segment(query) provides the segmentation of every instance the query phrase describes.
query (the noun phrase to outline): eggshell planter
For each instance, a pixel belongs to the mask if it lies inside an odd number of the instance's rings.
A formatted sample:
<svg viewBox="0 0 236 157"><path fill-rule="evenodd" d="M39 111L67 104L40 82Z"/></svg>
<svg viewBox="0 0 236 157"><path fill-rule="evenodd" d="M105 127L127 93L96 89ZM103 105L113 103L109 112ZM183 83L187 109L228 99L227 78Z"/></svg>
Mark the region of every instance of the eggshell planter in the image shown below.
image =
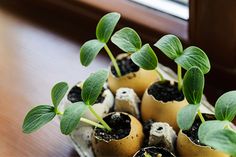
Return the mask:
<svg viewBox="0 0 236 157"><path fill-rule="evenodd" d="M137 152L135 154L133 157L144 157L144 153L146 152L150 155L152 156L150 157L158 157L158 155L159 153L159 156L164 157L176 157L175 155L168 150L164 148L160 147L156 147L152 146L153 147L147 147L143 148Z"/></svg>
<svg viewBox="0 0 236 157"><path fill-rule="evenodd" d="M176 121L177 114L180 109L188 104L188 103L185 98L181 101L171 101L165 102L158 100L155 99L155 97L149 94L147 89L144 94L142 99L141 108L141 115L143 120L145 121L151 119L158 122L164 122L169 123L169 124L177 133L179 130L179 128L177 124L177 119ZM159 82L154 82L157 83Z"/></svg>
<svg viewBox="0 0 236 157"><path fill-rule="evenodd" d="M129 73L124 75L120 77L116 77L111 71L111 65L113 64L110 64L109 71L108 83L110 90L111 88L112 93L115 93L117 89L121 88L122 87L132 88L136 93L137 95L141 97L148 86L153 82L160 79L157 73L153 70L145 70L141 68L140 67L138 71ZM117 56L116 60L121 60L125 58L130 57L129 55L125 53L126 54L121 54Z"/></svg>
<svg viewBox="0 0 236 157"><path fill-rule="evenodd" d="M197 157L230 157L230 155L224 153L216 150L208 146L200 145L193 142L190 138L190 137L181 130L180 129L177 139L177 146L176 148L179 156L182 157L188 157L192 156Z"/></svg>
<svg viewBox="0 0 236 157"><path fill-rule="evenodd" d="M113 157L111 156L118 157L132 157L135 152L141 148L144 136L143 133L143 129L141 123L134 117L126 113L117 112L113 112L115 113L112 113L107 116L109 118L113 116L111 115L118 114L122 115L127 115L130 120L130 132L124 137L120 139L116 139L106 140L96 136L94 131L92 142L92 146L96 157ZM104 119L106 122L106 117Z"/></svg>
<svg viewBox="0 0 236 157"><path fill-rule="evenodd" d="M103 117L107 115L109 111L113 106L114 102L114 97L110 90L106 87L103 87L103 91L101 95L103 98L102 102L95 102L95 103L92 107L96 112L99 116ZM92 113L88 110L83 114L83 117L91 120L96 122L98 121ZM82 89L83 82L81 82L76 85L78 88ZM81 99L80 101L82 101Z"/></svg>
<svg viewBox="0 0 236 157"><path fill-rule="evenodd" d="M92 157L93 155L93 151L91 147L91 143L93 130L93 126L86 124L88 123L80 122L75 131L72 132L70 136L73 142L72 143L74 146L76 150L80 155L82 157ZM105 85L102 94L98 97L103 97L103 98L102 102L96 102L92 107L96 112L99 116L104 117L107 115L113 106L114 102L114 97L111 91ZM77 84L72 88L67 96L67 99L73 97L74 97L73 101L78 101L78 98L81 93L80 89L82 88L83 82L80 82ZM83 117L89 119L93 121L98 122L98 120L91 114L89 110L88 110L84 113ZM68 100L65 100L63 104L65 105L61 105L62 108L66 108L71 102ZM73 93L71 93L73 89L74 89Z"/></svg>
<svg viewBox="0 0 236 157"><path fill-rule="evenodd" d="M197 157L229 157L231 156L224 153L217 151L208 146L204 146L198 145L192 142L188 136L181 131L180 131L178 135L177 142L177 148L178 154L182 157L188 157L192 156Z"/></svg>

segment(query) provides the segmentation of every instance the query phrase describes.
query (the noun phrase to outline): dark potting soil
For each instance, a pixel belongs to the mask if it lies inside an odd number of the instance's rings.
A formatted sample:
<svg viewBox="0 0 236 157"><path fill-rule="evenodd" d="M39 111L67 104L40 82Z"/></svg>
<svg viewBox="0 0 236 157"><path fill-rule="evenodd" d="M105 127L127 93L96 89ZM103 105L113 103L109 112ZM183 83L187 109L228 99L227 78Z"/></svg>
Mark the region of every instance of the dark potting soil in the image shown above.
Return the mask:
<svg viewBox="0 0 236 157"><path fill-rule="evenodd" d="M161 157L175 157L174 155L167 150L163 148L157 147L151 147L144 149L143 147L143 150L142 148L140 152L135 155L135 157L145 157L145 152L149 154L150 155L152 156L150 157L158 157L158 153L159 155L160 153Z"/></svg>
<svg viewBox="0 0 236 157"><path fill-rule="evenodd" d="M122 76L129 73L133 72L137 72L139 69L139 67L134 63L133 62L130 58L126 57L124 58L121 59L123 60L117 60L118 68L119 66L120 70ZM118 76L115 69L113 65L112 64L111 69L112 74L116 76L117 78Z"/></svg>
<svg viewBox="0 0 236 157"><path fill-rule="evenodd" d="M169 82L171 81L160 81L151 85L148 90L148 94L154 96L155 99L161 101L165 102L172 101L180 101L184 100L184 96L182 92L178 90L178 84L175 82L173 85Z"/></svg>
<svg viewBox="0 0 236 157"><path fill-rule="evenodd" d="M131 120L129 116L121 113L120 114L115 113L117 114L112 114L104 118L104 120L112 129L112 131L108 132L100 128L96 128L95 131L95 135L98 139L102 139L106 141L115 140L121 139L129 135L131 129L131 125L130 124Z"/></svg>
<svg viewBox="0 0 236 157"><path fill-rule="evenodd" d="M191 140L193 142L198 145L200 145L204 146L204 144L200 143L200 141L198 137L198 130L202 122L201 121L199 117L197 117L194 122L192 126L189 130L184 130L183 133L187 135ZM203 115L206 121L207 120L211 120L215 118L211 115L205 115L207 114Z"/></svg>
<svg viewBox="0 0 236 157"><path fill-rule="evenodd" d="M80 87L76 86L74 86L69 92L67 96L67 98L70 102L74 103L79 101L83 101L82 100L81 94L82 90ZM105 90L105 88L102 88L101 94L100 94L95 103L102 103L104 100L105 99L102 95Z"/></svg>

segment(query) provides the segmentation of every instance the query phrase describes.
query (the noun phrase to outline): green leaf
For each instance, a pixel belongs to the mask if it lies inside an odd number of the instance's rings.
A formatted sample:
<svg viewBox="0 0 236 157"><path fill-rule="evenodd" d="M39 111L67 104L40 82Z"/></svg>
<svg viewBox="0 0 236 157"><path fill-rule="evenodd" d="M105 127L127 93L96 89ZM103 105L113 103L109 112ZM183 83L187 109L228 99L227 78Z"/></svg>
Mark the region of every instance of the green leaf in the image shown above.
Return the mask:
<svg viewBox="0 0 236 157"><path fill-rule="evenodd" d="M85 102L75 102L77 103L70 104L66 109L62 117L60 124L61 132L66 135L70 134L77 126L79 123L82 116L87 108L87 106L83 103Z"/></svg>
<svg viewBox="0 0 236 157"><path fill-rule="evenodd" d="M111 41L117 46L121 49L126 52L133 53L137 51L142 47L142 43L140 38L136 31L130 28L126 27L118 31L111 37Z"/></svg>
<svg viewBox="0 0 236 157"><path fill-rule="evenodd" d="M84 83L83 85L82 92L82 98L86 105L93 105L101 92L104 84L106 81L108 77L108 71L106 70L100 70L95 73L92 73L87 79Z"/></svg>
<svg viewBox="0 0 236 157"><path fill-rule="evenodd" d="M96 30L96 36L98 40L104 43L107 43L113 32L115 27L117 24L120 18L120 14L115 12L113 12L107 14L102 17L97 25Z"/></svg>
<svg viewBox="0 0 236 157"><path fill-rule="evenodd" d="M208 73L210 70L210 63L208 58L206 54L200 48L193 46L191 46L184 50L183 54L175 59L175 62L185 69L185 70L189 70L191 67L196 66L200 68L204 74Z"/></svg>
<svg viewBox="0 0 236 157"><path fill-rule="evenodd" d="M218 130L213 132L207 136L205 138L204 142L205 144L210 146L216 149L217 150L224 152L233 156L236 156L236 133L230 130L229 130L223 129L225 130Z"/></svg>
<svg viewBox="0 0 236 157"><path fill-rule="evenodd" d="M30 111L29 111L24 120L22 128L24 133L26 133L28 134L36 131L50 121L55 117L56 113L54 112L54 108L53 106L45 105L41 105L34 108Z"/></svg>
<svg viewBox="0 0 236 157"><path fill-rule="evenodd" d="M199 104L201 101L203 93L204 87L204 75L200 69L198 67L194 66L195 67L190 68L186 73L183 80L183 92L188 102L188 103L193 104Z"/></svg>
<svg viewBox="0 0 236 157"><path fill-rule="evenodd" d="M232 121L236 115L236 91L232 91L228 92L224 94L219 98L218 99L215 106L215 115L218 120L227 120Z"/></svg>
<svg viewBox="0 0 236 157"><path fill-rule="evenodd" d="M210 146L219 151L221 151L229 154L233 156L235 156L236 154L236 132L228 129L224 129L227 124L228 126L229 122L227 121L207 121L200 126L198 134L200 142L206 145Z"/></svg>
<svg viewBox="0 0 236 157"><path fill-rule="evenodd" d="M104 47L105 43L103 43L97 40L98 39L92 39L94 40L90 40L86 42L81 46L80 51L80 61L83 66L88 66L94 59L103 47Z"/></svg>
<svg viewBox="0 0 236 157"><path fill-rule="evenodd" d="M55 85L54 86L51 91L51 96L52 102L55 108L57 108L61 101L65 95L69 88L68 84L65 82L60 82Z"/></svg>
<svg viewBox="0 0 236 157"><path fill-rule="evenodd" d="M193 124L194 123L197 112L197 111L199 108L200 104L194 105L195 104L190 104L184 107L178 112L177 117L177 123L180 129L185 130L186 130L190 129Z"/></svg>
<svg viewBox="0 0 236 157"><path fill-rule="evenodd" d="M207 134L213 131L220 130L224 129L226 126L230 124L230 122L228 121L211 120L210 120L207 121L200 125L198 133L199 140L202 142L205 140L205 136L207 136Z"/></svg>
<svg viewBox="0 0 236 157"><path fill-rule="evenodd" d="M183 48L181 43L179 39L174 35L166 35L164 36L155 43L154 46L155 46L160 49L163 53L171 59L173 60L180 56L183 52Z"/></svg>
<svg viewBox="0 0 236 157"><path fill-rule="evenodd" d="M152 70L156 68L158 63L158 61L157 57L155 53L152 49L149 44L145 44L140 50L132 54L131 57L132 61L137 65L142 68L146 70Z"/></svg>

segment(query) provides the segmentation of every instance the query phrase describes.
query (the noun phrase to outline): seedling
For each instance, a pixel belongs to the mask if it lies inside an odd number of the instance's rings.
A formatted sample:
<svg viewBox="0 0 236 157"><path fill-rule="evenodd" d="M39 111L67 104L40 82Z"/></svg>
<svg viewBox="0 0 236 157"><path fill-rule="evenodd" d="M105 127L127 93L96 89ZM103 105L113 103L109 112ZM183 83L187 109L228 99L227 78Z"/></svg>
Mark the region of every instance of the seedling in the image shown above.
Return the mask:
<svg viewBox="0 0 236 157"><path fill-rule="evenodd" d="M103 16L98 23L96 29L96 38L98 39L93 39L86 42L81 46L80 53L80 60L82 65L87 66L93 61L102 48L104 48L110 58L118 76L121 76L121 73L115 58L107 45L107 43L109 40L120 18L120 14L115 12L111 12L113 13L109 13Z"/></svg>
<svg viewBox="0 0 236 157"><path fill-rule="evenodd" d="M186 69L184 70L189 70L191 67L196 66L200 68L204 74L208 73L210 69L210 63L208 58L206 54L200 48L193 46L191 46L183 50L183 47L180 41L176 36L172 35L165 35L154 44L154 46L158 48L168 57L173 60L177 63L178 85L178 89L181 90L182 88L182 68Z"/></svg>
<svg viewBox="0 0 236 157"><path fill-rule="evenodd" d="M58 83L52 88L51 93L51 97L53 106L51 105L40 105L32 109L26 116L24 120L23 127L23 133L31 133L36 131L49 122L57 115L62 116L60 124L60 128L62 133L66 135L70 134L76 127L79 123L81 121L89 124L106 130L111 132L111 128L107 124L95 111L92 107L102 90L102 88L108 76L108 72L105 70L99 70L98 72L91 74L83 84L82 93L81 93L83 101L78 102L70 104L65 110L64 113L60 112L58 107L61 101L67 92L69 88L67 83L63 82ZM97 119L101 124L95 122L88 119L82 117L87 108Z"/></svg>
<svg viewBox="0 0 236 157"><path fill-rule="evenodd" d="M189 104L180 110L177 117L177 122L179 126L182 130L189 130L193 124L197 113L202 123L199 128L198 132L198 136L201 143L209 146L220 151L227 153L233 156L236 156L236 130L231 122L236 115L236 100L235 102L236 95L236 91L231 91L226 93L220 97L217 101L215 105L215 114L216 120L210 120L206 121L202 115L199 108L200 106L203 93L204 85L204 76L202 71L198 67L194 66L187 71L184 77L183 82L184 86L183 87L183 92Z"/></svg>
<svg viewBox="0 0 236 157"><path fill-rule="evenodd" d="M118 31L112 36L111 41L117 46L124 51L130 54L131 54L131 58L133 62L141 68L145 69L146 70L156 70L156 71L162 80L164 80L163 76L161 74L158 70L157 68L158 64L158 59L152 48L151 48L149 44L146 44L142 46L142 42L137 32L130 28L126 27Z"/></svg>
<svg viewBox="0 0 236 157"><path fill-rule="evenodd" d="M144 157L152 157L146 150L144 153Z"/></svg>

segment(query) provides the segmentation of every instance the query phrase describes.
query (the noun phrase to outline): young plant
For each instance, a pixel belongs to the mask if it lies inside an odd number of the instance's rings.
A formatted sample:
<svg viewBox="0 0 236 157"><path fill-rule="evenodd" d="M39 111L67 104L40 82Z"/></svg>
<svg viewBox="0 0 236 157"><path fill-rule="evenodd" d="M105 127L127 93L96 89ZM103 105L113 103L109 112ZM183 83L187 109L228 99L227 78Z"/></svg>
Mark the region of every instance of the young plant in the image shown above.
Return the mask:
<svg viewBox="0 0 236 157"><path fill-rule="evenodd" d="M144 153L144 157L152 157L146 150Z"/></svg>
<svg viewBox="0 0 236 157"><path fill-rule="evenodd" d="M115 58L110 50L107 45L107 43L109 40L120 18L120 14L115 12L111 12L113 13L109 13L103 16L98 23L96 29L96 38L98 39L93 39L86 42L81 46L80 53L80 60L82 65L84 66L88 66L95 58L102 48L104 48L110 58L118 76L121 76L121 73Z"/></svg>
<svg viewBox="0 0 236 157"><path fill-rule="evenodd" d="M177 121L178 125L182 130L186 130L190 129L194 121L197 114L203 123L205 121L199 109L203 93L204 88L204 84L205 80L204 79L204 75L202 71L198 67L194 66L195 67L190 68L186 73L183 80L183 90L182 88L183 93L189 104L181 109L178 113L177 117Z"/></svg>
<svg viewBox="0 0 236 157"><path fill-rule="evenodd" d="M156 70L156 71L159 75L162 81L163 80L164 80L163 76L161 74L158 70L157 68L158 64L158 59L155 53L148 43L142 46L142 42L139 36L136 31L130 28L126 27L118 31L112 36L111 41L117 46L124 51L130 54L131 54L131 60L137 65L141 68L145 69L146 70Z"/></svg>
<svg viewBox="0 0 236 157"><path fill-rule="evenodd" d="M215 106L215 114L216 120L210 120L206 122L199 109L201 103L201 99L203 94L204 84L204 76L202 71L198 67L194 66L187 71L184 77L183 84L184 84L183 88L183 92L186 98L189 103L186 107L182 108L178 114L177 118L177 122L179 126L182 130L186 130L190 129L194 122L197 113L202 123L199 128L198 135L200 142L206 145L213 147L213 148L224 152L234 156L236 155L236 132L235 128L233 129L231 121L232 121L236 114L236 100L235 102L236 95L236 91L227 92L218 99Z"/></svg>
<svg viewBox="0 0 236 157"><path fill-rule="evenodd" d="M99 70L99 71L90 75L84 83L81 95L83 100L79 102L73 103L68 106L63 113L59 111L58 107L62 99L65 95L69 89L67 83L61 82L55 85L52 89L51 94L52 102L54 106L50 105L40 105L32 109L26 116L22 127L24 133L31 133L37 130L49 122L57 115L62 116L60 124L60 128L62 133L66 135L70 134L76 127L79 123L81 121L89 124L106 130L111 132L111 128L107 124L95 111L92 107L102 90L102 88L108 76L108 71L104 70ZM97 119L101 124L99 124L88 119L82 117L87 108L91 111L91 112Z"/></svg>
<svg viewBox="0 0 236 157"><path fill-rule="evenodd" d="M207 121L202 124L199 129L198 134L198 135L200 142L204 144L212 147L220 151L222 151L231 155L235 157L236 155L236 127L231 123L234 118L236 115L236 99L235 101L236 95L236 91L231 91L224 94L220 97L218 99L215 105L215 114L216 120Z"/></svg>
<svg viewBox="0 0 236 157"><path fill-rule="evenodd" d="M208 58L206 54L199 48L195 46L191 46L183 50L183 47L180 41L176 36L172 35L165 35L154 44L154 46L158 48L168 57L173 60L177 63L178 85L178 89L181 90L182 86L182 68L186 69L184 70L189 70L191 67L196 66L200 68L204 74L208 73L210 69L210 63Z"/></svg>

